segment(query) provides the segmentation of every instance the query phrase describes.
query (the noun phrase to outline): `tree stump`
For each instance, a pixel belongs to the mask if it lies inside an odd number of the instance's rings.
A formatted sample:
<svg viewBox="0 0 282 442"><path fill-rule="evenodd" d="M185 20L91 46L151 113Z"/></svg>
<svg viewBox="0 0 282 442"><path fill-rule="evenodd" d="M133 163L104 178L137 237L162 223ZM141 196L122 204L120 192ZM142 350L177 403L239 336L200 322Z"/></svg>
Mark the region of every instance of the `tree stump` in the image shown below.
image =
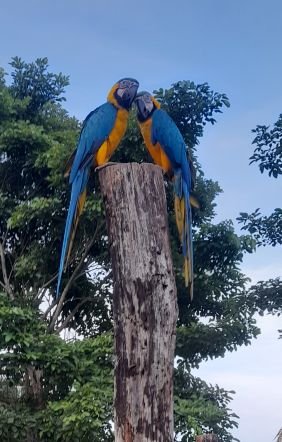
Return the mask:
<svg viewBox="0 0 282 442"><path fill-rule="evenodd" d="M177 313L177 297L168 231L166 198L162 171L157 165L129 163L127 164L109 164L99 169L99 177L106 210L107 225L112 263L114 287L113 292L113 305L116 359L114 404L115 416L115 442L173 442L173 368Z"/></svg>

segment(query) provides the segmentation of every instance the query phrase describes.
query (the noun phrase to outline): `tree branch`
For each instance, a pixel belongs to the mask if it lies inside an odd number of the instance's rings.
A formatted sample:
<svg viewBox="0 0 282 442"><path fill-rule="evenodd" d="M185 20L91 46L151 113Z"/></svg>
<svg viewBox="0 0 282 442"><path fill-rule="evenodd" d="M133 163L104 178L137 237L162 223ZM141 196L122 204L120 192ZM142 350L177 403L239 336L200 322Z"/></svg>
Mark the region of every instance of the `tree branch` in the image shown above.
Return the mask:
<svg viewBox="0 0 282 442"><path fill-rule="evenodd" d="M61 326L55 329L57 333L59 333L66 327L69 322L74 316L82 305L91 300L93 301L93 298L89 297L88 297L84 299L79 303L77 305L70 313L64 321Z"/></svg>
<svg viewBox="0 0 282 442"><path fill-rule="evenodd" d="M6 263L5 254L4 248L2 243L0 240L0 251L1 265L4 283L5 284L1 284L8 294L11 300L14 300L14 295L12 289L10 285L8 276L7 271Z"/></svg>
<svg viewBox="0 0 282 442"><path fill-rule="evenodd" d="M44 314L45 319L47 315L57 303L57 306L52 319L48 328L48 331L51 332L54 330L55 324L61 312L65 298L68 292L74 281L79 275L78 275L90 250L93 245L95 241L99 231L103 224L103 222L99 227L98 225L91 240L88 244L78 264L66 285L62 293L60 298L54 301L53 305L50 306Z"/></svg>
<svg viewBox="0 0 282 442"><path fill-rule="evenodd" d="M45 282L41 288L43 290L47 288L48 288L48 287L51 283L55 281L58 276L58 272L56 272L46 283Z"/></svg>
<svg viewBox="0 0 282 442"><path fill-rule="evenodd" d="M92 297L86 297L88 298L84 298L70 313L65 320L61 326L56 329L56 332L60 333L67 325L72 318L83 304L89 301L94 301L94 298ZM104 284L111 278L111 272L103 278L100 282L101 283L97 286L97 290L99 293L99 291Z"/></svg>
<svg viewBox="0 0 282 442"><path fill-rule="evenodd" d="M6 288L5 284L3 284L0 280L0 285L5 291L6 289Z"/></svg>
<svg viewBox="0 0 282 442"><path fill-rule="evenodd" d="M40 289L40 293L37 298L40 302L43 299L48 289L49 285L57 279L58 273L57 271L54 276L49 279L46 283L44 283ZM55 304L56 306L57 300L51 308L52 309ZM48 307L48 311L47 316L49 312L50 311ZM45 318L45 313L44 316Z"/></svg>

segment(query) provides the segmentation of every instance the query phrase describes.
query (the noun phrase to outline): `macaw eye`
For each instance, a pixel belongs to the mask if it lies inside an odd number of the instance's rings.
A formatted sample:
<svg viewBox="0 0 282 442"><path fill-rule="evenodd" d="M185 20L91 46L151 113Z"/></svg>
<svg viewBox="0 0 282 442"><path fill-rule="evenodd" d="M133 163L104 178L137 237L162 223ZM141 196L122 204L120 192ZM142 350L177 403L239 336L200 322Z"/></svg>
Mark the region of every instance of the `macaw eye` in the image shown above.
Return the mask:
<svg viewBox="0 0 282 442"><path fill-rule="evenodd" d="M127 80L123 80L119 83L119 87L121 88L125 88L129 87L129 81Z"/></svg>
<svg viewBox="0 0 282 442"><path fill-rule="evenodd" d="M151 102L151 98L150 95L145 95L144 94L143 99L145 103L150 103Z"/></svg>

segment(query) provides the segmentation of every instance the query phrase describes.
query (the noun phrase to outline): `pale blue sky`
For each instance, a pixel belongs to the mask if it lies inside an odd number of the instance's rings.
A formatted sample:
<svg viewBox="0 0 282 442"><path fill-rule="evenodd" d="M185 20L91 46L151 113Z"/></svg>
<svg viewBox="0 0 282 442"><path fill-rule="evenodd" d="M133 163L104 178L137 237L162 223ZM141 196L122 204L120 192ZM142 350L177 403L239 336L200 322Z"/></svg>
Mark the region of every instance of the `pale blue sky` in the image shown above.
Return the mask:
<svg viewBox="0 0 282 442"><path fill-rule="evenodd" d="M0 0L0 66L9 70L8 62L15 54L28 61L47 56L52 71L69 74L71 83L66 92L66 109L82 120L88 112L103 102L110 86L120 77L131 76L139 79L142 89L152 90L159 87L166 87L178 80L188 79L198 82L208 82L213 89L228 94L232 107L218 117L218 124L207 129L198 149L199 157L207 176L218 180L224 191L218 199L217 220L236 217L240 211L250 211L258 207L268 214L276 207L281 206L282 182L260 174L256 166L249 167L248 159L252 151L252 129L258 124L273 123L282 111L282 91L281 87L282 69L281 53L282 39L282 0L176 0L172 1L86 0ZM280 342L276 340L279 321L270 318L261 322L264 333L252 347L244 348L222 360L212 361L202 367L201 371L207 379L236 390L236 412L242 417L238 434L242 442L248 442L254 435L249 432L255 428L256 442L271 441L282 422L280 410L282 401L282 374L272 367L282 366ZM255 280L281 275L282 247L260 249L255 256L247 256L242 269ZM274 393L276 406L271 407L271 398Z"/></svg>

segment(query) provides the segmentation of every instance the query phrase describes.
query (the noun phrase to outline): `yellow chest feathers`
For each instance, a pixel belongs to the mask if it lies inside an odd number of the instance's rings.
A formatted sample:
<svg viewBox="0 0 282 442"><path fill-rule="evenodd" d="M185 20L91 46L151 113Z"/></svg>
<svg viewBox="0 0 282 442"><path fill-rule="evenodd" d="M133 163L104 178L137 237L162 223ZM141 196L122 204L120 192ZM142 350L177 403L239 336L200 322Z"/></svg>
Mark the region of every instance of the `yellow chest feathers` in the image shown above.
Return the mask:
<svg viewBox="0 0 282 442"><path fill-rule="evenodd" d="M102 165L109 161L110 158L119 144L126 131L128 118L128 111L124 109L118 109L115 123L113 128L109 136L101 146L97 152L95 160L95 164L98 166Z"/></svg>
<svg viewBox="0 0 282 442"><path fill-rule="evenodd" d="M169 160L159 143L153 144L151 138L151 120L148 120L142 123L139 123L140 129L146 146L155 164L159 165L166 173L170 171L171 169L171 165Z"/></svg>

